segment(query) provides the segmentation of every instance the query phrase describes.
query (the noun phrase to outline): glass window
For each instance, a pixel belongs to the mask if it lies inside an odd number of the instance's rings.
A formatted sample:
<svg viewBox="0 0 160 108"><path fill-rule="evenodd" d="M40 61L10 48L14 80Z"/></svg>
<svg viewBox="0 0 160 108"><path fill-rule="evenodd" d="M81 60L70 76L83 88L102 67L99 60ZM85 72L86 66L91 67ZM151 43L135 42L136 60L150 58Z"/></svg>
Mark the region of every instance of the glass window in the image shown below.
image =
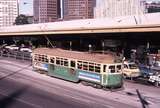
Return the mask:
<svg viewBox="0 0 160 108"><path fill-rule="evenodd" d="M94 63L89 63L89 71L94 71Z"/></svg>
<svg viewBox="0 0 160 108"><path fill-rule="evenodd" d="M78 69L82 69L82 62L80 61L78 61L77 65Z"/></svg>
<svg viewBox="0 0 160 108"><path fill-rule="evenodd" d="M75 67L75 61L71 61L70 64L71 62L70 66L72 67Z"/></svg>
<svg viewBox="0 0 160 108"><path fill-rule="evenodd" d="M103 65L103 72L106 72L106 65Z"/></svg>
<svg viewBox="0 0 160 108"><path fill-rule="evenodd" d="M95 72L100 72L100 67L99 66L95 66Z"/></svg>
<svg viewBox="0 0 160 108"><path fill-rule="evenodd" d="M88 70L88 64L84 63L83 66L83 70Z"/></svg>
<svg viewBox="0 0 160 108"><path fill-rule="evenodd" d="M121 72L120 71L122 67L121 65L117 65L117 72Z"/></svg>
<svg viewBox="0 0 160 108"><path fill-rule="evenodd" d="M124 68L128 68L129 67L125 64L124 63Z"/></svg>
<svg viewBox="0 0 160 108"><path fill-rule="evenodd" d="M89 65L89 71L94 71L94 66L93 65Z"/></svg>
<svg viewBox="0 0 160 108"><path fill-rule="evenodd" d="M55 58L53 56L51 59L50 57L50 62L53 63L55 62Z"/></svg>
<svg viewBox="0 0 160 108"><path fill-rule="evenodd" d="M60 65L60 58L56 58L56 64L59 65Z"/></svg>
<svg viewBox="0 0 160 108"><path fill-rule="evenodd" d="M117 65L117 70L121 70L121 65Z"/></svg>
<svg viewBox="0 0 160 108"><path fill-rule="evenodd" d="M109 66L109 68L111 73L115 73L115 66Z"/></svg>
<svg viewBox="0 0 160 108"><path fill-rule="evenodd" d="M66 59L64 62L64 66L68 66L68 61Z"/></svg>

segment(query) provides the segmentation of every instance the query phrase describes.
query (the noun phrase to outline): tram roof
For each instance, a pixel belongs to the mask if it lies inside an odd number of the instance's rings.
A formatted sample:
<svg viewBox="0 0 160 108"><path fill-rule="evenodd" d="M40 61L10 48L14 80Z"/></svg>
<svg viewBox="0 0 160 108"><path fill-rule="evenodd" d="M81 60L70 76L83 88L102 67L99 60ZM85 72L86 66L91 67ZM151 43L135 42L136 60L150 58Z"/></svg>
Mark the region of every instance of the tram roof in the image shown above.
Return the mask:
<svg viewBox="0 0 160 108"><path fill-rule="evenodd" d="M38 48L34 50L33 53L49 55L49 56L53 56L60 57L68 59L73 59L91 62L101 63L105 63L103 64L107 63L110 64L115 63L116 56L112 54L101 54L95 53L83 52L73 51L65 50L57 48Z"/></svg>
<svg viewBox="0 0 160 108"><path fill-rule="evenodd" d="M30 35L34 35L53 34L68 34L73 33L71 34L84 33L111 33L130 32L159 32L160 30L160 13L150 13L152 14L136 15L128 16L112 18L107 18L89 19L77 20L67 21L63 21L48 23L33 24L23 25L18 25L7 27L1 27L0 30L0 36L6 36Z"/></svg>

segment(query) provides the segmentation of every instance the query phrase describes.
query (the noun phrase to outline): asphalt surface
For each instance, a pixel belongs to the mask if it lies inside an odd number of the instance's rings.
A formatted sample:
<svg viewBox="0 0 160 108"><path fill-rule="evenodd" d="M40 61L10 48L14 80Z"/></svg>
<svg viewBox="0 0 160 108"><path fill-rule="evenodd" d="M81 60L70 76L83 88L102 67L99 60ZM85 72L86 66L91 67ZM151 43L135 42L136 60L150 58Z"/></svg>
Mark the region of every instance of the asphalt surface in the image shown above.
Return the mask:
<svg viewBox="0 0 160 108"><path fill-rule="evenodd" d="M149 104L149 108L158 108L160 101L160 89L152 86L145 85L129 82L125 82L125 90L119 90L114 92L101 90L79 84L66 81L60 79L54 78L37 73L33 71L32 70L31 63L26 61L21 61L13 59L5 58L0 58L0 108L120 108L140 108L142 107L140 102L134 89L138 89L147 100Z"/></svg>
<svg viewBox="0 0 160 108"><path fill-rule="evenodd" d="M4 78L0 80L0 108L66 108L66 106L69 106L71 108L86 108L89 106L84 104L78 103L77 103L71 100L61 96L61 95L52 94L48 92L38 89L35 88L25 84L23 84L7 78ZM2 68L1 71L5 72L4 68L3 70Z"/></svg>

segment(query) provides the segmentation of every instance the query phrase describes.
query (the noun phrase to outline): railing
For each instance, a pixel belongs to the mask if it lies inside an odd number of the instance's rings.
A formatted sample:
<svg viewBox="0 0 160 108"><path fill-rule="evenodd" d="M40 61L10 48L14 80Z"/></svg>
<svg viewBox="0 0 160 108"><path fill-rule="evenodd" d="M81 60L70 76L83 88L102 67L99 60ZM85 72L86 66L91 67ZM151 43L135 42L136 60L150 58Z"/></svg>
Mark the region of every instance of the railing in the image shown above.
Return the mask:
<svg viewBox="0 0 160 108"><path fill-rule="evenodd" d="M14 51L15 50L8 51L4 51L0 50L0 56L3 57L13 58L23 60L27 60L31 61L32 57L30 52Z"/></svg>

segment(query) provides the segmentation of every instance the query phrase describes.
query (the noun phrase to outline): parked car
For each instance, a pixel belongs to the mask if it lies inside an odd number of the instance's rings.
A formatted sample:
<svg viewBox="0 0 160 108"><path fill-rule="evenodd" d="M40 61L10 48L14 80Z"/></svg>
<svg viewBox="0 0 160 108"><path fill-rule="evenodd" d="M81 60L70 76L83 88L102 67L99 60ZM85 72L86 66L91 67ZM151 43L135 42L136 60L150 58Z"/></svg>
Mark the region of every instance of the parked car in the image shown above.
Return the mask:
<svg viewBox="0 0 160 108"><path fill-rule="evenodd" d="M136 78L140 76L141 76L140 70L136 64L134 62L124 61L123 65L123 69L122 70L124 78Z"/></svg>
<svg viewBox="0 0 160 108"><path fill-rule="evenodd" d="M156 73L156 74L150 76L149 78L149 82L154 83L154 84L157 88L160 84L160 73Z"/></svg>
<svg viewBox="0 0 160 108"><path fill-rule="evenodd" d="M154 74L154 72L152 68L151 70L151 66L140 64L139 67L142 77L147 78L151 77L150 76Z"/></svg>
<svg viewBox="0 0 160 108"><path fill-rule="evenodd" d="M30 48L26 47L22 47L21 49L20 47L20 51L25 52L33 53L32 52L32 50Z"/></svg>
<svg viewBox="0 0 160 108"><path fill-rule="evenodd" d="M12 50L18 50L19 48L19 47L15 45L11 45L9 46L5 46L5 49Z"/></svg>

